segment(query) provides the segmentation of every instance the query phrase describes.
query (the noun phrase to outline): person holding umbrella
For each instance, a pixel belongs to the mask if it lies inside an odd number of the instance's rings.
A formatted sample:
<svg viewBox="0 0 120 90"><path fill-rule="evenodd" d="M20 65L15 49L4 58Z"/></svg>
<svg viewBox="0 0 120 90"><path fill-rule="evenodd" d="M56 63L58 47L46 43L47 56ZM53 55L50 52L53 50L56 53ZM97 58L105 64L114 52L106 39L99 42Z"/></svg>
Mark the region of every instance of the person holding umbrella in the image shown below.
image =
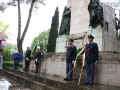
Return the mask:
<svg viewBox="0 0 120 90"><path fill-rule="evenodd" d="M35 56L35 61L36 69L35 73L38 73L39 68L39 64L41 60L41 52L40 47L37 47L37 50Z"/></svg>
<svg viewBox="0 0 120 90"><path fill-rule="evenodd" d="M13 58L14 62L13 69L18 69L19 62L23 60L23 56L19 53L18 52L14 52L13 54Z"/></svg>
<svg viewBox="0 0 120 90"><path fill-rule="evenodd" d="M8 42L7 44L6 40L8 37L4 35L0 32L0 71L2 69L3 63L3 59L2 54L3 48L7 47L8 46Z"/></svg>
<svg viewBox="0 0 120 90"><path fill-rule="evenodd" d="M0 69L2 69L3 63L2 53L3 49L1 46L2 40L0 40Z"/></svg>

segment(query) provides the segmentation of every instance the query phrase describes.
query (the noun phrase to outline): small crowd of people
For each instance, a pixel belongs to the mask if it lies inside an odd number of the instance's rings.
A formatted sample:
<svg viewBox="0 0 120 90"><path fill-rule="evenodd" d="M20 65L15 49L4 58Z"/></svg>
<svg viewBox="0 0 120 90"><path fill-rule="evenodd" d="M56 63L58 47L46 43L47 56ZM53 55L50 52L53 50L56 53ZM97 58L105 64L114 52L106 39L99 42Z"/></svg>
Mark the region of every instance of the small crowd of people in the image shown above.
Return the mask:
<svg viewBox="0 0 120 90"><path fill-rule="evenodd" d="M84 49L85 55L86 68L87 72L87 79L85 85L91 85L91 86L93 85L94 77L94 73L95 73L94 69L96 64L98 60L98 47L97 43L93 42L94 38L92 35L88 35L88 39L89 43L85 45L85 51ZM70 45L67 47L66 62L66 78L63 79L66 81L71 81L73 76L73 72L69 73L73 68L77 66L77 60L75 60L76 58L77 49L76 46L73 45L74 40L72 39L70 39L68 44ZM35 61L36 69L35 73L38 73L39 69L39 65L41 60L41 52L40 47L37 47L37 49L35 55L35 59L34 57ZM27 72L28 71L31 58L31 52L30 47L27 47L27 49L25 55L25 72ZM17 69L18 66L20 61L21 61L22 58L23 60L22 56L18 55L20 54L15 54L14 52L13 56L14 62L14 67L12 68ZM2 69L2 65L3 61L1 53L2 51L0 48L0 69Z"/></svg>
<svg viewBox="0 0 120 90"><path fill-rule="evenodd" d="M39 64L41 60L41 52L40 47L37 47L37 48L34 59L35 59L36 70L35 73L38 73L39 69ZM25 72L27 72L28 71L31 58L31 52L30 47L27 47L26 53L25 56Z"/></svg>

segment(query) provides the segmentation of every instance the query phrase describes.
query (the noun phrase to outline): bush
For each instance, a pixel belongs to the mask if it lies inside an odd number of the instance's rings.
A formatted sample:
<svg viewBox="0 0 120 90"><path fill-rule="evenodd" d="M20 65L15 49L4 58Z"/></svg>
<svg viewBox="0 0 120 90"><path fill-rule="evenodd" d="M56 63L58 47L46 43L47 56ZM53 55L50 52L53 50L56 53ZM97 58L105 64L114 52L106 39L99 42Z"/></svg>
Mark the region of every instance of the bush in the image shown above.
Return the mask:
<svg viewBox="0 0 120 90"><path fill-rule="evenodd" d="M4 61L3 63L3 67L13 67L14 62L8 61ZM23 63L20 62L18 66L18 68L22 68Z"/></svg>
<svg viewBox="0 0 120 90"><path fill-rule="evenodd" d="M82 55L79 55L77 58L79 64L83 63L82 62ZM77 51L77 54L83 49L81 48L80 47Z"/></svg>

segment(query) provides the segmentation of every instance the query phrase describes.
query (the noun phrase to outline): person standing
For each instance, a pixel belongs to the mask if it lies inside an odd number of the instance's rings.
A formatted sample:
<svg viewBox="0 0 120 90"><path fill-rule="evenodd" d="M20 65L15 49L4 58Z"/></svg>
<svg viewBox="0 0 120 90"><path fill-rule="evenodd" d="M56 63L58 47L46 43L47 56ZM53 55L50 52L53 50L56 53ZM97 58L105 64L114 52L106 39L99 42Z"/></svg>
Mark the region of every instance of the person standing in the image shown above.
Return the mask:
<svg viewBox="0 0 120 90"><path fill-rule="evenodd" d="M3 69L3 62L2 51L3 51L2 44L2 40L0 40L0 70Z"/></svg>
<svg viewBox="0 0 120 90"><path fill-rule="evenodd" d="M71 39L70 39L68 44L70 45L67 47L67 54L66 54L66 75L67 75L66 78L64 79L65 81L71 81L73 75L73 72L71 72L69 75L68 73L73 69L74 63L76 57L76 52L77 52L76 46L73 45L73 43L74 41ZM68 74L68 75L67 74Z"/></svg>
<svg viewBox="0 0 120 90"><path fill-rule="evenodd" d="M36 69L35 73L38 73L39 68L39 64L41 60L41 52L40 47L37 47L37 49L35 57L35 61Z"/></svg>
<svg viewBox="0 0 120 90"><path fill-rule="evenodd" d="M19 53L18 52L14 52L13 54L13 58L14 62L13 69L18 69L18 66L21 59L20 60Z"/></svg>
<svg viewBox="0 0 120 90"><path fill-rule="evenodd" d="M89 85L92 86L93 84L95 69L95 64L97 63L98 59L98 47L97 43L93 42L94 38L92 35L88 35L88 39L89 43L87 45L86 43L85 54L86 63L87 75L87 80L85 84L85 85Z"/></svg>
<svg viewBox="0 0 120 90"><path fill-rule="evenodd" d="M25 56L25 70L27 73L28 70L31 57L31 52L30 47L27 47L26 53Z"/></svg>

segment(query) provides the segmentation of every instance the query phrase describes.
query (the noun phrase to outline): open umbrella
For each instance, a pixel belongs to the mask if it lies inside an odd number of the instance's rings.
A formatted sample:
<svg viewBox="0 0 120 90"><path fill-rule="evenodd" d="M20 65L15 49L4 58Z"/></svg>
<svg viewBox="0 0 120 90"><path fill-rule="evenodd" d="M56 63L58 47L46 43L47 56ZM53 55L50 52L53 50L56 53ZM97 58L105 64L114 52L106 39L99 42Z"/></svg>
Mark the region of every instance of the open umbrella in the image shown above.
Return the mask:
<svg viewBox="0 0 120 90"><path fill-rule="evenodd" d="M1 43L0 49L2 49L8 46L9 45L5 39L3 39Z"/></svg>
<svg viewBox="0 0 120 90"><path fill-rule="evenodd" d="M19 60L22 61L23 61L23 57L22 54L21 54L17 52L13 53L13 59L17 57L18 55Z"/></svg>
<svg viewBox="0 0 120 90"><path fill-rule="evenodd" d="M0 40L7 39L8 37L7 36L0 33Z"/></svg>

